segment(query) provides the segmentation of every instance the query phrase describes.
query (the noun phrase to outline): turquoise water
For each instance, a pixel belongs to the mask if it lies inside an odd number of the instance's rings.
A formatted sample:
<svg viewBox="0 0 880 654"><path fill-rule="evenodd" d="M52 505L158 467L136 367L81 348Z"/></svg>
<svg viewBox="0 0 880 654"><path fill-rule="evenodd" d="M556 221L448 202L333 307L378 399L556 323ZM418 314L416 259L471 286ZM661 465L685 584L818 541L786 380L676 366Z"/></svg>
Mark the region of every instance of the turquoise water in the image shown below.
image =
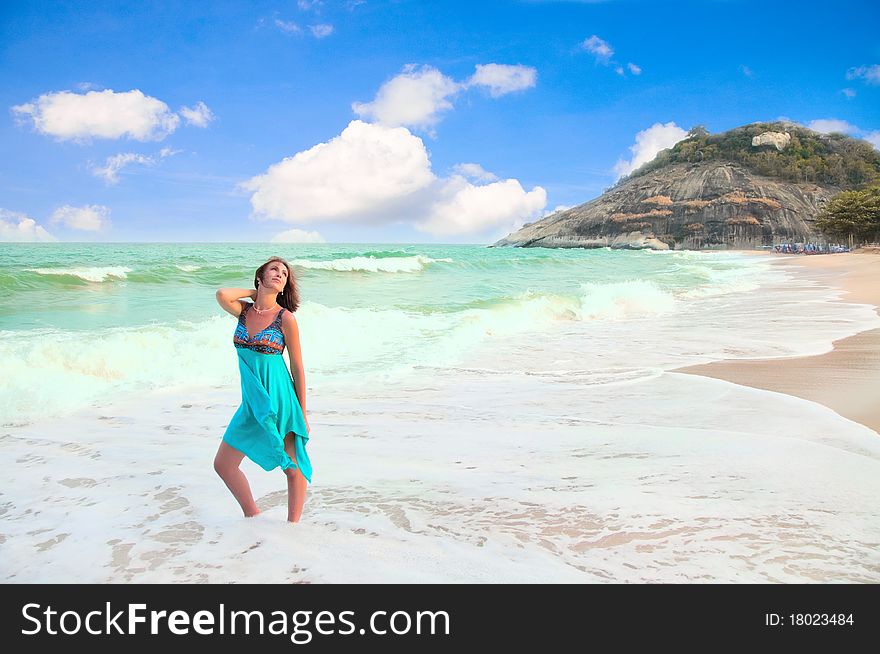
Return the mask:
<svg viewBox="0 0 880 654"><path fill-rule="evenodd" d="M632 342L650 350L670 347L654 339L651 321L684 320L698 341L703 330L716 345L728 337L717 332L728 314L733 329L744 311L729 312L718 299L752 293L773 277L766 263L737 253L627 251L603 249L521 249L439 245L131 244L0 244L0 352L8 370L0 395L0 421L15 423L63 413L112 397L164 388L235 384L236 376L231 341L235 321L218 307L213 294L218 287L252 288L254 270L273 254L291 262L302 299L298 317L309 384L362 384L379 380L383 374L411 374L422 366L457 366L516 338L540 336L545 347L563 330L583 335L574 347L585 354L611 332L599 327L624 322L632 328L604 349L622 349L621 360L641 356L626 350Z"/></svg>
<svg viewBox="0 0 880 654"><path fill-rule="evenodd" d="M644 251L515 249L474 246L387 245L353 245L129 244L0 244L0 329L50 328L86 331L203 320L218 313L212 290L223 286L252 287L253 270L271 255L283 256L294 265L303 300L332 308L394 309L421 314L452 313L518 301L528 293L578 298L584 282L601 284L624 279L651 279L662 290L672 292L691 289L711 282L713 273L737 269L737 263L702 259L699 267L679 261L672 262Z"/></svg>

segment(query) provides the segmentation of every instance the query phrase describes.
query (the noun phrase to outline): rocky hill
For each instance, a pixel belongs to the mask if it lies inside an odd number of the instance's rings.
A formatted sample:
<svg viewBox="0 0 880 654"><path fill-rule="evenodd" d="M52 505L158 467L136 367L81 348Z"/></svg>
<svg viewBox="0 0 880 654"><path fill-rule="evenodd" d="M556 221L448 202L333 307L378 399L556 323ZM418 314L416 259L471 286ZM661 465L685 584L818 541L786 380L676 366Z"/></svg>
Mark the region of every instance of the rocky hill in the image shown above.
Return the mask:
<svg viewBox="0 0 880 654"><path fill-rule="evenodd" d="M863 141L837 134L823 135L793 123L755 123L714 136L696 127L687 138L661 154L598 198L532 223L498 241L494 246L547 247L589 247L676 249L733 249L754 248L781 242L824 241L813 225L822 205L838 192L880 178L880 153Z"/></svg>

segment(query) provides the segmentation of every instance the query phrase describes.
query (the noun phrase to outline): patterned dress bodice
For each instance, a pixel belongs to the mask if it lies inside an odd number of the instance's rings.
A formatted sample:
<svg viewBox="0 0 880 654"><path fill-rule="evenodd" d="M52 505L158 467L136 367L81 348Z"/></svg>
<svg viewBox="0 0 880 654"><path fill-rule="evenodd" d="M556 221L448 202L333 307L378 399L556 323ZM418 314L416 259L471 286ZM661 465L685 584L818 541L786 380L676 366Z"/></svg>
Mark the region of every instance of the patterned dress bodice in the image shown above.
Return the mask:
<svg viewBox="0 0 880 654"><path fill-rule="evenodd" d="M234 346L238 349L248 349L265 354L282 354L285 347L284 336L282 330L282 318L285 308L281 308L273 321L264 329L251 336L247 333L246 316L252 305L251 303L243 303L243 309L239 317L237 326L234 333Z"/></svg>

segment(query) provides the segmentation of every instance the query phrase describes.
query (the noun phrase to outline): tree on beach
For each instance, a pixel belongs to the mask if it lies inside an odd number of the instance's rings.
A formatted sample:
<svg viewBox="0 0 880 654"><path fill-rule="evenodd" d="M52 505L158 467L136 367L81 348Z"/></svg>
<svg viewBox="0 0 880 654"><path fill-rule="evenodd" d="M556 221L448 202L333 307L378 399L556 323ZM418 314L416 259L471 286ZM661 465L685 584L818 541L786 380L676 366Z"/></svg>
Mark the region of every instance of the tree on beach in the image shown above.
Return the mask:
<svg viewBox="0 0 880 654"><path fill-rule="evenodd" d="M821 212L815 223L816 227L830 237L848 239L851 247L856 242L863 243L880 241L880 185L873 185L860 190L841 192L828 202Z"/></svg>

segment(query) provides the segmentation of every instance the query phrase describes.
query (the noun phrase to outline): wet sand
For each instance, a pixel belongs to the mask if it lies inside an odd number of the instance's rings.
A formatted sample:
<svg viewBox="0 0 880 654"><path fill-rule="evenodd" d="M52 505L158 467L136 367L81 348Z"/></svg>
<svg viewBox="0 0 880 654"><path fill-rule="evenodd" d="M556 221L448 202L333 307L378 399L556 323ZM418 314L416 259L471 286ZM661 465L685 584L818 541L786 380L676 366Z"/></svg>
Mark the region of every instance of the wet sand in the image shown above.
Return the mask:
<svg viewBox="0 0 880 654"><path fill-rule="evenodd" d="M832 351L821 355L781 359L729 360L679 368L674 371L711 377L747 386L788 394L825 405L844 417L862 424L880 434L880 329L872 329L834 342ZM822 283L845 291L838 301L870 304L876 307L880 306L880 252L857 252L827 255L785 255L769 253L754 253L758 256L774 257L774 265L786 266Z"/></svg>

